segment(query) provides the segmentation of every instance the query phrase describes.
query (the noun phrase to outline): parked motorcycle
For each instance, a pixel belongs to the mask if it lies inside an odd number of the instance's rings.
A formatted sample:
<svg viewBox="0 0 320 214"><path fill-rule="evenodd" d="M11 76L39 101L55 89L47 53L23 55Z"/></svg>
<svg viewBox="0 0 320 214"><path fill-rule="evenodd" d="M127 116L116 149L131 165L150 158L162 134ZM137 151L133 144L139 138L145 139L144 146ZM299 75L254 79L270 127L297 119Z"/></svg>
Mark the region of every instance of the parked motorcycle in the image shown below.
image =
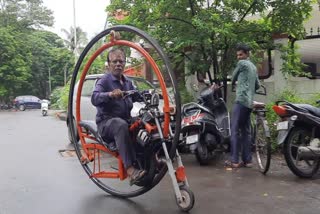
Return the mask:
<svg viewBox="0 0 320 214"><path fill-rule="evenodd" d="M10 104L0 104L0 109L3 110L8 110L12 108L12 105Z"/></svg>
<svg viewBox="0 0 320 214"><path fill-rule="evenodd" d="M49 101L47 100L42 100L41 103L41 112L43 116L47 116L48 111Z"/></svg>
<svg viewBox="0 0 320 214"><path fill-rule="evenodd" d="M285 101L277 101L273 108L273 109L280 118L280 120L277 124L278 137L277 140L279 145L283 145L284 156L288 166L293 173L299 177L305 178L309 178L316 174L320 165L320 109L311 105L305 104L295 104Z"/></svg>
<svg viewBox="0 0 320 214"><path fill-rule="evenodd" d="M229 150L230 126L230 119L226 104L221 96L221 87L219 88L211 86L204 89L201 92L197 102L193 102L183 105L182 110L181 141L178 147L181 152L194 153L200 165L204 165L208 164L210 159L215 156L215 154Z"/></svg>

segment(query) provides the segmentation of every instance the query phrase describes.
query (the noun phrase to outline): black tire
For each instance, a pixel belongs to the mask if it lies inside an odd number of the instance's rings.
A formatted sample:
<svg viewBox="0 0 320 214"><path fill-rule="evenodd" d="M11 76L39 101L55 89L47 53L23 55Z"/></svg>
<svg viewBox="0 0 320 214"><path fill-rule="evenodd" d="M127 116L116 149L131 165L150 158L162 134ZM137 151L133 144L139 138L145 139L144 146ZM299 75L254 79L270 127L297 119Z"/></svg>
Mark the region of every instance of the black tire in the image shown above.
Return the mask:
<svg viewBox="0 0 320 214"><path fill-rule="evenodd" d="M190 188L184 185L183 185L179 187L182 196L182 200L179 204L179 202L176 198L176 202L181 211L187 212L193 208L195 202L195 198L193 193Z"/></svg>
<svg viewBox="0 0 320 214"><path fill-rule="evenodd" d="M155 156L154 156L150 158L152 160L148 161L144 161L145 168L143 169L147 171L147 174L135 185L141 187L145 186L149 186L151 185L154 178L156 174L156 172L157 168L156 163L157 165Z"/></svg>
<svg viewBox="0 0 320 214"><path fill-rule="evenodd" d="M85 48L81 54L74 69L70 85L69 97L68 102L68 117L71 118L75 115L77 115L73 113L73 98L75 85L77 80L80 69L83 64L85 58L91 49L100 39L104 38L109 35L111 31L122 32L126 32L133 33L137 36L141 37L145 41L150 44L163 62L164 67L166 71L170 78L173 88L174 97L176 102L175 132L169 152L170 158L174 158L176 150L176 146L178 142L181 124L181 108L180 97L178 93L177 81L176 80L170 62L168 58L164 53L158 42L153 39L146 33L132 26L123 25L119 25L107 29L102 32L92 39ZM150 186L144 186L134 191L129 192L125 192L119 191L115 188L111 186L105 184L101 179L91 177L92 171L85 163L83 167L85 171L89 176L92 181L100 188L106 192L112 195L125 198L138 196L148 191L158 184L162 179L167 172L167 168L165 165L161 167L152 182ZM70 131L73 142L77 142L76 135L76 127L73 123L69 123ZM74 143L77 155L80 161L81 157L80 146L76 143ZM81 97L81 93L76 95Z"/></svg>
<svg viewBox="0 0 320 214"><path fill-rule="evenodd" d="M18 106L19 110L21 111L25 111L26 110L26 106L22 104Z"/></svg>
<svg viewBox="0 0 320 214"><path fill-rule="evenodd" d="M262 120L258 120L256 126L254 130L255 150L256 157L259 170L262 174L266 174L268 171L270 166L271 158L271 141L269 133L268 134L269 130L266 121Z"/></svg>
<svg viewBox="0 0 320 214"><path fill-rule="evenodd" d="M71 144L74 144L75 142L78 143L80 139L78 133L78 131L75 132L76 141L74 141L71 133L72 132L69 119L67 119L68 136L68 138ZM73 119L74 126L76 126L75 124L75 120Z"/></svg>
<svg viewBox="0 0 320 214"><path fill-rule="evenodd" d="M47 116L47 111L45 110L43 110L42 113L43 116Z"/></svg>
<svg viewBox="0 0 320 214"><path fill-rule="evenodd" d="M200 165L203 166L208 165L210 160L210 154L208 150L207 146L199 142L197 142L197 147L195 155L196 155L196 158Z"/></svg>
<svg viewBox="0 0 320 214"><path fill-rule="evenodd" d="M306 128L302 127L294 127L290 132L285 142L284 143L284 153L285 159L290 170L297 176L303 178L310 178L317 173L318 169L319 169L320 163L319 159L315 158L314 160L296 160L297 156L298 147L301 146L308 146L310 145L311 135L311 131Z"/></svg>

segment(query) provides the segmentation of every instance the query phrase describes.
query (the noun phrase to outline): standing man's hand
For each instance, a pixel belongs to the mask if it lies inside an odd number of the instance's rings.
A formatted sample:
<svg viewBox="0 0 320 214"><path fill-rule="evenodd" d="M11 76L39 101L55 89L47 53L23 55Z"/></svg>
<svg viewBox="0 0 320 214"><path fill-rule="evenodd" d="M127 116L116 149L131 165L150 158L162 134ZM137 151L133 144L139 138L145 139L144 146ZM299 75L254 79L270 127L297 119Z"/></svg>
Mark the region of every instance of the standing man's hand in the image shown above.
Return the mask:
<svg viewBox="0 0 320 214"><path fill-rule="evenodd" d="M123 93L120 89L116 89L114 90L110 93L110 97L115 98L119 98L123 97Z"/></svg>

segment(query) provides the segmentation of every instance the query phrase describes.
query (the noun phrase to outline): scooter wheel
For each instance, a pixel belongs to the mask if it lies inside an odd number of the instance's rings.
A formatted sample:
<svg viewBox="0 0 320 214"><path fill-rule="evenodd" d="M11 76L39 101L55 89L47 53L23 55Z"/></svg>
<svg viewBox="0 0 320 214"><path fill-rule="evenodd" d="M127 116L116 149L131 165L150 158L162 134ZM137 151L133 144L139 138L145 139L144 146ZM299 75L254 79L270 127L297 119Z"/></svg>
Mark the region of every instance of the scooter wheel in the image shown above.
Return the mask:
<svg viewBox="0 0 320 214"><path fill-rule="evenodd" d="M197 146L196 153L196 158L200 165L203 166L207 165L209 164L210 156L207 146L202 144L199 141Z"/></svg>
<svg viewBox="0 0 320 214"><path fill-rule="evenodd" d="M181 211L187 212L192 209L194 205L195 199L194 195L190 188L184 185L183 185L179 187L182 197L182 201L178 201L178 199L176 199L177 204Z"/></svg>

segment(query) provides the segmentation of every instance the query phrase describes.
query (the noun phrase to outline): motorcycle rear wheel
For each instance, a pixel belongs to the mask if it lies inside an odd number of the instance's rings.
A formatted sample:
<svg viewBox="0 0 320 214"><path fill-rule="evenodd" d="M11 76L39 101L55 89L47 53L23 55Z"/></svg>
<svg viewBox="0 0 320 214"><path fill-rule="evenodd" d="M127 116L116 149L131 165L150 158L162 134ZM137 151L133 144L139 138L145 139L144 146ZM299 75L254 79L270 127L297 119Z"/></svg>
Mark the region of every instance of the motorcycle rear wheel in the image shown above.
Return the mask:
<svg viewBox="0 0 320 214"><path fill-rule="evenodd" d="M301 127L294 127L289 134L289 135L287 139L284 143L284 153L285 159L290 170L297 176L303 178L310 178L314 176L317 172L320 166L320 162L319 158L314 158L314 160L300 160L297 156L298 147L301 146L308 146L310 145L311 137L311 131L305 128Z"/></svg>

